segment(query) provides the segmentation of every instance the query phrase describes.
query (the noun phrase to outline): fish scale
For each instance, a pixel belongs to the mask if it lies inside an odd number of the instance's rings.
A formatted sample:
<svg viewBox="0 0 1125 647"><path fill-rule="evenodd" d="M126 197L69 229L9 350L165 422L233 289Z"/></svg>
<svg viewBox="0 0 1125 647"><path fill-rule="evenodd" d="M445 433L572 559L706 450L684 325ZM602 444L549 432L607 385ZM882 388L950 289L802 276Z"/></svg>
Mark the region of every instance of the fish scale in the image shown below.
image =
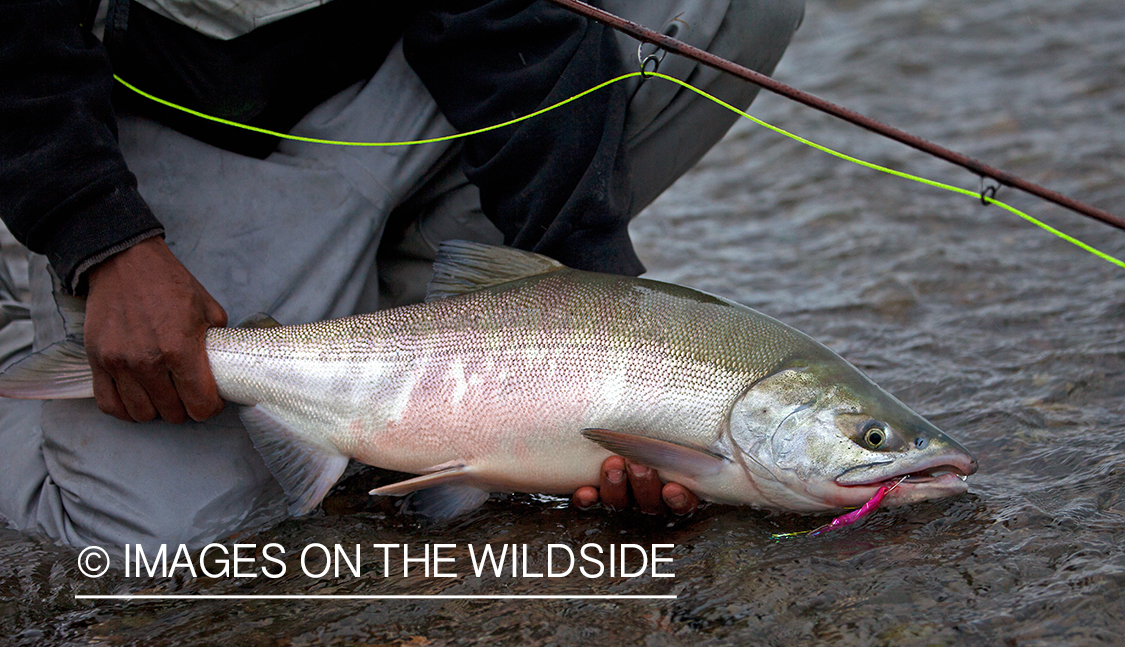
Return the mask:
<svg viewBox="0 0 1125 647"><path fill-rule="evenodd" d="M455 241L441 246L426 303L335 320L283 327L261 316L249 327L209 329L205 346L220 395L235 403L257 450L288 495L293 514L313 509L352 460L420 475L376 490L373 494L413 496L420 512L446 518L476 506L497 490L562 493L599 482L599 465L611 452L653 467L708 500L802 512L825 511L862 505L896 479L885 500L893 505L963 492L976 463L966 450L823 345L784 324L744 306L685 287L643 279L582 272L533 253ZM91 397L89 372L80 342L74 339L26 359L0 376L0 394L12 397Z"/></svg>
<svg viewBox="0 0 1125 647"><path fill-rule="evenodd" d="M410 472L460 457L471 460L480 444L521 439L561 451L573 451L591 444L577 432L587 427L606 427L636 433L650 433L685 443L710 444L720 435L725 409L763 369L719 360L712 351L721 344L690 332L681 322L704 318L721 323L728 304L700 302L664 292L664 284L623 284L614 278L565 270L439 301L326 322L261 330L212 328L208 335L208 352L222 397L239 403L269 405L303 415L313 411L330 422L323 427L333 443L369 463ZM538 469L537 481L520 484L525 489L555 492L572 491L575 477L596 484L598 467L559 465L558 475ZM380 448L415 435L441 434L443 440L407 457ZM452 407L458 382L471 376L479 376L467 403ZM351 380L350 397L343 397L338 384ZM609 452L591 445L599 460ZM363 420L358 429L343 421ZM512 463L519 455L505 452Z"/></svg>

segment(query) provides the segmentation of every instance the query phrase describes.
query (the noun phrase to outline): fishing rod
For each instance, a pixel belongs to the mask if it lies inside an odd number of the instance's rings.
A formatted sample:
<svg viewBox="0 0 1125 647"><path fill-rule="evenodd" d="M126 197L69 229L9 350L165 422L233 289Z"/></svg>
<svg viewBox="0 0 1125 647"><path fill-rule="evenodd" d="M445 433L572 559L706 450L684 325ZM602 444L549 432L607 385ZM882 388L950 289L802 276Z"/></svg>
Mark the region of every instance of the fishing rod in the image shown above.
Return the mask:
<svg viewBox="0 0 1125 647"><path fill-rule="evenodd" d="M733 75L774 93L798 102L962 167L986 179L991 179L999 184L1021 190L1078 213L1125 231L1125 219L1041 186L909 133L785 84L770 77L646 27L576 0L547 0L553 4L622 32L640 41L654 45L668 52L680 55L702 64ZM982 203L995 196L995 186L981 191Z"/></svg>

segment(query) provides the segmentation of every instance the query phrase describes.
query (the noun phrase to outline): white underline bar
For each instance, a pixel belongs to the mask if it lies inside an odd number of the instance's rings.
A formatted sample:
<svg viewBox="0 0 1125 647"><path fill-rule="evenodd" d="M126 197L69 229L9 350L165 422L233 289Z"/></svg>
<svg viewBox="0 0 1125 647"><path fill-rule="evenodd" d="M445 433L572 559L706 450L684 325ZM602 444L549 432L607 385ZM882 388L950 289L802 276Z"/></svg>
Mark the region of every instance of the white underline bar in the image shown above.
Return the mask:
<svg viewBox="0 0 1125 647"><path fill-rule="evenodd" d="M312 600L316 599L335 600L391 600L398 599L421 600L501 600L524 599L555 600L598 600L631 599L635 600L652 599L679 599L677 594L657 595L609 594L550 595L540 594L483 594L479 595L463 594L371 595L329 594L320 595L312 594L274 594L252 595L230 594L119 594L105 595L75 594L75 600L266 600Z"/></svg>

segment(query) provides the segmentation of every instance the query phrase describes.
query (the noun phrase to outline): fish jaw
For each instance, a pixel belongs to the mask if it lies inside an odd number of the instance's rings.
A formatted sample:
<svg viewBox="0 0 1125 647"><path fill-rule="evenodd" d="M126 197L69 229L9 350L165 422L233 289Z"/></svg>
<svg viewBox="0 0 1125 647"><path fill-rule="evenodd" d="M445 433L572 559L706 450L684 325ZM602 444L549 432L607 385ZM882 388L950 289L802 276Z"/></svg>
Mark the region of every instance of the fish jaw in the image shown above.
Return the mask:
<svg viewBox="0 0 1125 647"><path fill-rule="evenodd" d="M888 493L882 504L888 507L895 507L921 501L957 495L968 490L967 478L978 470L978 463L973 457L958 447L952 447L946 452L927 459L919 464L894 470L853 469L847 470L835 479L835 484L840 487L840 497L850 502L867 500L878 488L896 485Z"/></svg>
<svg viewBox="0 0 1125 647"><path fill-rule="evenodd" d="M977 471L977 462L966 449L877 386L837 356L825 354L771 374L754 385L736 402L730 417L731 440L754 479L762 484L777 509L805 512L824 512L862 506L881 489L902 481L893 491L888 491L884 505L893 506L960 494L967 489L966 477ZM877 443L865 432L878 429Z"/></svg>

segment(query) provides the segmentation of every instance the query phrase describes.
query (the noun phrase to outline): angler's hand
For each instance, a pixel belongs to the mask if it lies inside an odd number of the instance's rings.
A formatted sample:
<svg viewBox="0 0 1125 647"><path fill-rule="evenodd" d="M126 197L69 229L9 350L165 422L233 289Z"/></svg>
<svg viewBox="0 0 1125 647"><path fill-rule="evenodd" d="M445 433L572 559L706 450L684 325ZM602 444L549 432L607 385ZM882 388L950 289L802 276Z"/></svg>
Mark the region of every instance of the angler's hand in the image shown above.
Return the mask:
<svg viewBox="0 0 1125 647"><path fill-rule="evenodd" d="M93 374L94 395L101 411L127 421L149 421L158 416L171 423L206 419L219 413L224 406L211 373L204 347L206 329L225 326L228 319L223 309L170 251L161 237L147 239L95 266L87 274L89 288L86 307L85 344Z"/></svg>
<svg viewBox="0 0 1125 647"><path fill-rule="evenodd" d="M587 486L577 489L572 498L572 503L581 510L600 503L617 511L629 505L630 493L642 512L649 514L663 514L669 511L677 515L684 515L695 511L701 501L685 487L677 483L662 484L655 470L638 464L630 463L620 456L612 456L603 461L599 488Z"/></svg>

